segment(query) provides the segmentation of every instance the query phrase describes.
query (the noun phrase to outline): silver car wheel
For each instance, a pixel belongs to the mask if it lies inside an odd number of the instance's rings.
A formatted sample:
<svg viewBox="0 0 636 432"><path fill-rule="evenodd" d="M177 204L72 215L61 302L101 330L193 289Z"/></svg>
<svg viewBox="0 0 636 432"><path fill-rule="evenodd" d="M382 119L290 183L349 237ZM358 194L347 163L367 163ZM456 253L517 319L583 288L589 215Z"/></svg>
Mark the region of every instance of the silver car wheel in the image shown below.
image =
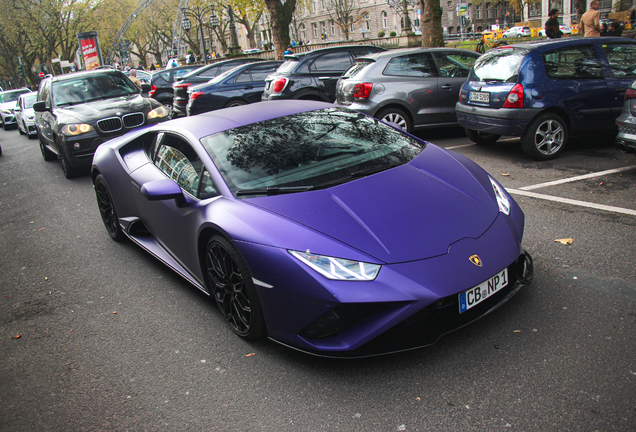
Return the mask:
<svg viewBox="0 0 636 432"><path fill-rule="evenodd" d="M565 138L565 133L561 124L553 119L548 119L540 124L535 131L535 145L538 151L543 155L550 156L558 152L564 144Z"/></svg>

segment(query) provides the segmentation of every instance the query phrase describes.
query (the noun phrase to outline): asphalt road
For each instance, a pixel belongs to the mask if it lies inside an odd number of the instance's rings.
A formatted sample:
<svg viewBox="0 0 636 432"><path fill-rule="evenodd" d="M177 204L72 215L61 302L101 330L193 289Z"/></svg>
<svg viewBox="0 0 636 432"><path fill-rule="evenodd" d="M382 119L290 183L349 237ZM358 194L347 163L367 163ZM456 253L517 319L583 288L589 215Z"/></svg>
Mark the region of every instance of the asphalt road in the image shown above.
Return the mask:
<svg viewBox="0 0 636 432"><path fill-rule="evenodd" d="M511 192L526 214L525 246L535 259L534 284L494 313L424 349L367 359L337 360L308 356L268 341L248 344L235 336L205 296L131 242L115 243L108 237L99 216L90 178L64 179L58 162L43 162L36 140L28 140L15 130L1 131L0 184L0 431L473 431L500 430L529 431L634 431L636 419L636 157L619 153L608 142L578 142L556 161L540 163L525 159L517 138L488 147L473 146L458 128L419 133L480 163ZM573 238L571 246L558 243L555 239Z"/></svg>

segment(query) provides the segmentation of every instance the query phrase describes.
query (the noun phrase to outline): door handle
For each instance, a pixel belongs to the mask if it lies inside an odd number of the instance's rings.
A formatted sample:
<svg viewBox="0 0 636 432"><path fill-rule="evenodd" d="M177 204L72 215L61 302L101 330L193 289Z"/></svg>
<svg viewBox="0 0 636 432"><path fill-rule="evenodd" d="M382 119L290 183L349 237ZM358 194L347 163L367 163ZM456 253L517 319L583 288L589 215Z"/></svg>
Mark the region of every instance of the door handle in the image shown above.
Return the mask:
<svg viewBox="0 0 636 432"><path fill-rule="evenodd" d="M453 88L454 87L450 84L447 84L440 87L444 90L452 90Z"/></svg>
<svg viewBox="0 0 636 432"><path fill-rule="evenodd" d="M326 76L321 76L323 77L318 77L319 80L323 81L332 79L332 77Z"/></svg>
<svg viewBox="0 0 636 432"><path fill-rule="evenodd" d="M245 86L243 89L247 90L248 89L253 89L253 86Z"/></svg>

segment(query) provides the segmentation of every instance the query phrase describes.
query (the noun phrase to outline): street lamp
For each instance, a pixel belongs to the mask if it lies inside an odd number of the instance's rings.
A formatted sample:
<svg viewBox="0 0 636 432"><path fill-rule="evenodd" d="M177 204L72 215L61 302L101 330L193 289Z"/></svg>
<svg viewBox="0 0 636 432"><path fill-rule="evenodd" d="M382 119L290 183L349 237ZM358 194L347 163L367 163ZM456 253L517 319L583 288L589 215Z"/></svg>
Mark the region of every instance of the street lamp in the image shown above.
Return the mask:
<svg viewBox="0 0 636 432"><path fill-rule="evenodd" d="M211 13L210 24L214 29L218 24L218 18L214 14L214 5L209 5L201 8L198 5L192 8L185 7L181 9L183 16L181 24L183 29L187 31L191 30L191 23L187 16L195 18L198 22L200 31L201 45L201 50L203 54L204 64L207 64L207 55L205 45L203 27L203 18L206 13Z"/></svg>

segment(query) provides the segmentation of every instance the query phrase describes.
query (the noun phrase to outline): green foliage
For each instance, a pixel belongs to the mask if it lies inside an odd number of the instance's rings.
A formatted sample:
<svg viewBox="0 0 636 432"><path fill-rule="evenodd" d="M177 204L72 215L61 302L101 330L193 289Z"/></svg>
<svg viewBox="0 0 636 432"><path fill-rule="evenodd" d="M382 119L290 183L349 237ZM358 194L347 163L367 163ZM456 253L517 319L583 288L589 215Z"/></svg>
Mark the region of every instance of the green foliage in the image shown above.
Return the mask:
<svg viewBox="0 0 636 432"><path fill-rule="evenodd" d="M379 31L377 35L380 38L384 37L386 33L383 31Z"/></svg>
<svg viewBox="0 0 636 432"><path fill-rule="evenodd" d="M394 31L391 31L389 34L390 37L396 37L397 35L398 34Z"/></svg>

